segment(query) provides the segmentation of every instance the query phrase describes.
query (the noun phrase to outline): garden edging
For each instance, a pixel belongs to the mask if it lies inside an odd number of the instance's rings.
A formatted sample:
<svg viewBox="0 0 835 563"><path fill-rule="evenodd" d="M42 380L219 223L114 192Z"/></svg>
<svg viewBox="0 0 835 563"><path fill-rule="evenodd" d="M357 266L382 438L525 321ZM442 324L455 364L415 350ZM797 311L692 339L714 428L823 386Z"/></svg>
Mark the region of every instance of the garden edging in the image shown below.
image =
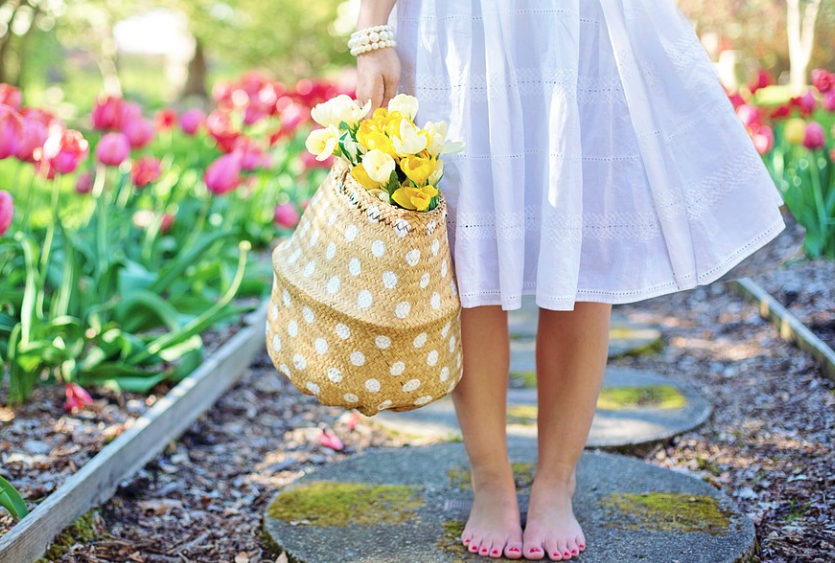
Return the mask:
<svg viewBox="0 0 835 563"><path fill-rule="evenodd" d="M781 338L796 345L800 349L812 356L824 375L835 382L835 352L796 317L763 288L748 277L731 282L731 288L742 294L745 299L758 305L758 309L761 316L777 328Z"/></svg>
<svg viewBox="0 0 835 563"><path fill-rule="evenodd" d="M43 556L50 542L66 527L91 508L108 500L115 492L120 481L130 477L163 450L169 442L177 438L235 382L265 344L264 330L268 303L264 302L259 309L244 318L245 327L207 358L202 365L172 389L141 417L136 420L133 426L104 448L26 517L0 538L0 563L29 563Z"/></svg>

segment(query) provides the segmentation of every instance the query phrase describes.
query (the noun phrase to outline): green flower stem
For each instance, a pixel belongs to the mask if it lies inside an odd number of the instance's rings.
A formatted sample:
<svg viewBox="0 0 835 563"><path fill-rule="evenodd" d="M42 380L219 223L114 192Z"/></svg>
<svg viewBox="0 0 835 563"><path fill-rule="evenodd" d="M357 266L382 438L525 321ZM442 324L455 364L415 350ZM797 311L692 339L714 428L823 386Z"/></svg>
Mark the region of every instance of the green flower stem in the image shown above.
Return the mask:
<svg viewBox="0 0 835 563"><path fill-rule="evenodd" d="M55 230L58 219L60 196L61 181L62 177L60 174L56 174L52 181L51 214L51 219L47 226L47 230L40 262L40 278L44 284L46 283L47 273L52 252L52 248L54 241ZM40 316L43 317L43 308L46 291L38 292L37 309Z"/></svg>
<svg viewBox="0 0 835 563"><path fill-rule="evenodd" d="M24 208L24 214L22 220L23 229L27 232L31 231L29 222L30 220L32 208L35 179L37 175L33 168L28 188L26 191L26 202Z"/></svg>

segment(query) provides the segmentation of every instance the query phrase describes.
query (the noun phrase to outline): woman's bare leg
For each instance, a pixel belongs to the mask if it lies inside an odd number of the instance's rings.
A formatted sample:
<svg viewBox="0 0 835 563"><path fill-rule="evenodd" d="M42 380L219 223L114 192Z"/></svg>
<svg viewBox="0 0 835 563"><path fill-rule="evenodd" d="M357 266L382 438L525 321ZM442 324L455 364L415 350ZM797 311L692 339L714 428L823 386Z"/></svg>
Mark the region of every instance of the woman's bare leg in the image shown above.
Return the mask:
<svg viewBox="0 0 835 563"><path fill-rule="evenodd" d="M577 302L574 311L557 311L540 309L536 346L537 385L538 393L538 459L524 534L524 555L530 559L541 559L545 556L553 560L567 560L585 549L585 537L573 513L572 500L576 482L574 469L584 448L593 419L607 361L611 304Z"/></svg>
<svg viewBox="0 0 835 563"><path fill-rule="evenodd" d="M522 531L514 481L507 454L506 421L506 398L510 357L507 313L498 306L482 306L462 309L461 317L463 364L464 374L452 395L472 470L472 485L475 498L468 521L461 536L462 541L469 551L492 557L522 558Z"/></svg>

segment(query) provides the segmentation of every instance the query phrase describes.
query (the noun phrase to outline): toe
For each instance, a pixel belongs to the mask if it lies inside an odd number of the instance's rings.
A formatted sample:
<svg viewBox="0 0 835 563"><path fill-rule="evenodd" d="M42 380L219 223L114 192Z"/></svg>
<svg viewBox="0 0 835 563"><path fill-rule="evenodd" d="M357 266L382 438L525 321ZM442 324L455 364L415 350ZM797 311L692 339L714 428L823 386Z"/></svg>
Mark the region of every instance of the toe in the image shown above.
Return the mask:
<svg viewBox="0 0 835 563"><path fill-rule="evenodd" d="M583 535L581 534L582 535L578 535L575 539L577 545L580 552L584 551L585 547L585 539Z"/></svg>
<svg viewBox="0 0 835 563"><path fill-rule="evenodd" d="M504 556L508 559L520 559L522 556L522 549L523 545L521 542L513 541L509 541L505 547L504 552Z"/></svg>
<svg viewBox="0 0 835 563"><path fill-rule="evenodd" d="M560 540L558 543L558 551L562 554L563 560L571 559L571 554L568 548L565 540Z"/></svg>
<svg viewBox="0 0 835 563"><path fill-rule="evenodd" d="M571 556L575 556L579 554L579 549L577 544L575 540L574 539L570 539L566 542L566 546L568 550L571 554Z"/></svg>
<svg viewBox="0 0 835 563"><path fill-rule="evenodd" d="M554 561L560 561L563 559L562 554L558 547L557 541L548 539L544 543L546 553L549 558Z"/></svg>
<svg viewBox="0 0 835 563"><path fill-rule="evenodd" d="M543 548L541 542L529 542L531 543L526 542L523 551L523 555L528 559L535 560L539 560L543 558L544 554Z"/></svg>
<svg viewBox="0 0 835 563"><path fill-rule="evenodd" d="M474 535L471 539L468 546L468 551L474 553L478 552L481 546L482 538Z"/></svg>
<svg viewBox="0 0 835 563"><path fill-rule="evenodd" d="M484 538L480 546L478 553L483 556L488 556L492 548L492 542L490 538Z"/></svg>
<svg viewBox="0 0 835 563"><path fill-rule="evenodd" d="M472 539L472 533L468 531L465 530L461 535L461 541L464 546L468 546Z"/></svg>

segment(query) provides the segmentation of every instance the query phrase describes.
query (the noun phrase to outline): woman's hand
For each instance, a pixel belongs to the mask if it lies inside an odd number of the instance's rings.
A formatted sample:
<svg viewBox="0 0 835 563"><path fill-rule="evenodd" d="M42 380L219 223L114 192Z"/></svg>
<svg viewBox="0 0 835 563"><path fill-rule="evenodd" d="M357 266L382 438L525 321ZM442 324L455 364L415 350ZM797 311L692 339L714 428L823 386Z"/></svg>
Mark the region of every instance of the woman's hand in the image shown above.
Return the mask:
<svg viewBox="0 0 835 563"><path fill-rule="evenodd" d="M389 101L395 96L401 73L401 65L396 49L389 47L382 49L362 54L357 57L357 100L362 106L371 99L371 108L368 117L379 107L387 107Z"/></svg>

